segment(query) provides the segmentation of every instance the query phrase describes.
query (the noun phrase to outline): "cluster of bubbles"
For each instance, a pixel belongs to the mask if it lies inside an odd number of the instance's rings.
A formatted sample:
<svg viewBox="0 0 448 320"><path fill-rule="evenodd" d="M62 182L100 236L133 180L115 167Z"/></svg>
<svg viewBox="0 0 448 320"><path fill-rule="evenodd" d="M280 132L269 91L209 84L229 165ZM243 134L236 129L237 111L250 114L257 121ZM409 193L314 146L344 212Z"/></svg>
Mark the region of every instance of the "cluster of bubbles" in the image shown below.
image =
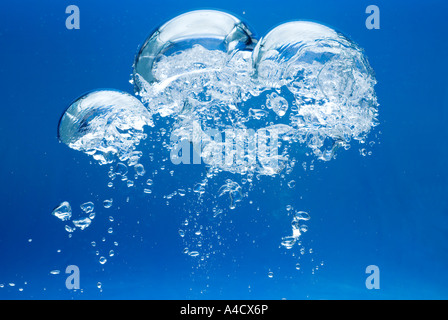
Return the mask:
<svg viewBox="0 0 448 320"><path fill-rule="evenodd" d="M269 129L270 134L276 134L287 148L282 159L290 159L304 150L309 151L319 159L327 161L335 157L337 148L348 147L352 140L364 142L368 133L377 123L377 101L374 89L376 81L372 70L362 50L342 34L321 24L305 21L296 21L279 25L258 41L249 26L232 15L220 11L200 10L183 14L167 22L147 38L135 59L132 82L138 99L126 93L113 90L92 91L73 102L61 118L59 125L59 139L73 149L85 152L103 164L112 162L117 159L135 166L141 154L134 149L145 136L143 126L154 126L154 119L170 119L164 129L192 140L200 138L204 144L194 150L200 154L208 150L205 145L216 145L224 142L206 140L206 129L214 129L222 132L227 129ZM219 167L232 172L278 174L280 170L265 170L263 162L249 168Z"/></svg>
<svg viewBox="0 0 448 320"><path fill-rule="evenodd" d="M92 222L96 215L94 211L94 203L90 201L79 205L83 215L79 215L76 219L72 219L72 208L69 202L64 201L59 205L52 211L52 215L65 222L71 221L73 224L66 224L65 229L67 232L72 233L77 229L83 230L90 226ZM106 199L103 203L105 208L111 208L113 201L113 199Z"/></svg>
<svg viewBox="0 0 448 320"><path fill-rule="evenodd" d="M171 160L170 153L176 146L173 135L192 144L197 156L207 158L213 150L226 150L225 145L228 141L213 139L207 134L210 130L235 133L225 138L234 140L235 148L247 146L248 140L241 139L240 132L267 130L278 151L267 156L276 158L274 162L259 158L254 161L222 162L207 162L207 175L190 187L185 186L166 195L167 205L172 197L196 194L202 202L210 179L221 174L238 174L241 184L229 178L217 190L218 198L228 198L231 210L244 198L243 185L252 186L260 175L285 178L300 162L306 170L305 157L311 157L310 171L314 168L314 159L329 161L336 157L338 149L348 149L353 142L364 144L370 131L377 125L378 105L374 88L376 82L374 73L360 47L341 33L318 23L306 21L289 22L276 27L260 40L246 23L227 13L210 10L200 10L185 13L163 24L146 39L135 58L131 82L134 87L135 96L116 90L95 90L76 99L67 109L60 119L58 130L59 140L71 148L88 154L103 165L110 165L108 186L113 188L115 180L123 180L128 187L134 187L136 179L148 173L141 161L144 151L158 167L151 168L153 176L145 178L143 193L151 194L155 176L165 169L164 162ZM297 211L292 222L292 235L283 238L281 243L286 249L291 249L308 227L301 223L310 217L302 211ZM92 220L93 206L85 204L83 211L90 216L73 221L73 228L85 229ZM71 209L66 202L52 212L59 220L68 221L71 217ZM201 225L194 232L198 240L205 232L217 232ZM212 217L220 216L224 209L211 204ZM194 257L200 255L196 249L185 248L184 252ZM178 234L185 240L186 221ZM292 189L295 185L295 181L284 182ZM195 240L196 248L204 244ZM161 158L155 159L156 150Z"/></svg>
<svg viewBox="0 0 448 320"><path fill-rule="evenodd" d="M178 135L184 135L192 140L199 135L202 141L215 146L223 142L209 141L204 133L209 129L223 131L228 128L241 129L268 129L290 147L281 153L287 160L298 154L297 149L307 149L319 159L327 161L335 157L338 147L348 147L351 140L364 141L371 128L377 124L377 102L374 90L375 80L373 72L362 50L345 36L328 27L313 22L301 21L290 22L277 27L260 40L256 39L252 30L238 19L222 12L210 11L195 11L180 16L166 23L150 36L141 49L135 61L133 80L136 92L153 115L173 118L172 130ZM220 166L222 170L241 173L254 172L271 175L279 174L279 170L264 167L263 163L250 167L243 163L243 168ZM203 147L198 149L204 153L208 150Z"/></svg>
<svg viewBox="0 0 448 320"><path fill-rule="evenodd" d="M72 238L73 233L77 230L81 231L87 229L91 224L96 216L94 203L90 201L80 204L81 213L77 213L77 217L73 220L73 211L69 201L64 201L52 211L52 215L65 223L65 230L68 234L68 238ZM99 263L104 265L107 261L106 256L113 257L115 253L111 248L105 256L100 254L98 250L94 253L99 257ZM103 202L103 206L107 209L112 207L113 199L105 199ZM49 273L55 275L60 274L60 270L55 269ZM114 229L110 226L107 230L107 234L112 234ZM92 241L90 246L96 247L98 242ZM109 216L108 219L111 224L114 220L113 216ZM106 238L102 236L101 242L105 242ZM118 242L114 241L114 247L118 246Z"/></svg>

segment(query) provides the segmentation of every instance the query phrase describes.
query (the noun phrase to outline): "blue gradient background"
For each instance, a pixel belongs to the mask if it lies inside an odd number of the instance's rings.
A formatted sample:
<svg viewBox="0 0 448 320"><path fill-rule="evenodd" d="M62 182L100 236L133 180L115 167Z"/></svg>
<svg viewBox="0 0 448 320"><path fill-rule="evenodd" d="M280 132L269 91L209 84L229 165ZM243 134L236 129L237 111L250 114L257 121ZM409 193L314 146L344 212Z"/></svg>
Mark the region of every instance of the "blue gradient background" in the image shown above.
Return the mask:
<svg viewBox="0 0 448 320"><path fill-rule="evenodd" d="M274 1L135 1L45 1L0 2L0 90L1 94L0 139L0 282L6 285L0 289L0 299L373 299L448 299L448 268L447 131L448 84L446 3L442 1ZM224 10L242 17L261 36L277 25L295 19L310 19L338 28L364 48L378 80L376 89L380 104L380 143L372 148L373 156L361 157L355 146L327 164L316 164L316 170L301 175L294 189L277 189L267 182L265 193L255 191L233 211L222 217L221 231L227 244L202 268L196 268L192 258L182 254L183 245L178 234L183 208L173 200L170 206L149 202L140 194L127 204L124 200L130 191L126 188L107 189L106 168L91 164L90 158L59 143L56 136L58 119L70 102L86 91L107 87L133 93L129 81L134 57L140 45L155 27L181 13L204 8ZM302 270L294 270L295 259L279 245L281 237L287 235L291 219L283 208L291 202L295 208L310 212L309 230L303 237L304 246L314 251L301 257ZM76 210L82 202L95 201L97 216L92 226L68 239L62 223L50 213L61 201L69 201ZM119 243L115 255L102 267L89 241L101 242L102 236ZM70 264L80 266L82 291L73 292L65 288L65 267ZM366 30L365 7L374 3L381 9L381 30ZM78 5L81 13L81 30L67 30L65 8L71 4ZM365 268L372 263L380 268L380 290L367 290ZM106 234L108 214L115 217L114 235ZM114 207L102 209L101 201L114 197ZM321 261L325 264L312 275L311 268ZM177 179L190 177L183 169ZM62 270L60 275L48 274L53 269ZM96 287L97 281L103 284L102 292ZM272 279L267 276L268 271L275 272Z"/></svg>

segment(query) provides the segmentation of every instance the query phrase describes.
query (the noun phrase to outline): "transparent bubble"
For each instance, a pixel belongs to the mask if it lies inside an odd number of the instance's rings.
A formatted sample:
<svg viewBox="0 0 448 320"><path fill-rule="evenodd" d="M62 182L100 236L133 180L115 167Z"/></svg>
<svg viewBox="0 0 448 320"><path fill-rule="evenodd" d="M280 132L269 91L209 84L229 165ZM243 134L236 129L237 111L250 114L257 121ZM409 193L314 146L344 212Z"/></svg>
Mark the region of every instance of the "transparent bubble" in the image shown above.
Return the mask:
<svg viewBox="0 0 448 320"><path fill-rule="evenodd" d="M140 79L145 80L148 84L165 80L162 74L156 75L153 68L162 55L168 56L177 54L198 44L209 50L219 50L230 54L234 51L240 49L247 49L253 47L255 41L252 37L253 33L244 23L237 18L225 12L210 10L200 10L188 12L178 16L167 22L150 35L141 48L134 63L134 80L138 92L141 84ZM182 70L173 70L177 76L185 72L191 72L187 66ZM192 70L201 70L202 66L198 66ZM201 62L197 61L192 64ZM137 73L140 77L136 77Z"/></svg>
<svg viewBox="0 0 448 320"><path fill-rule="evenodd" d="M105 208L109 208L111 207L113 203L113 199L107 199L103 201L103 204Z"/></svg>
<svg viewBox="0 0 448 320"><path fill-rule="evenodd" d="M146 171L145 170L144 166L141 164L136 164L134 167L137 174L137 175L142 176L144 175Z"/></svg>
<svg viewBox="0 0 448 320"><path fill-rule="evenodd" d="M297 211L295 214L293 219L299 221L297 220L302 220L306 221L310 219L310 215L307 212L303 211Z"/></svg>
<svg viewBox="0 0 448 320"><path fill-rule="evenodd" d="M223 196L224 194L228 194L230 199L230 206L229 204L230 209L235 209L236 207L236 203L242 201L243 197L242 191L241 190L241 186L236 182L230 179L227 179L225 183L219 190L219 197Z"/></svg>
<svg viewBox="0 0 448 320"><path fill-rule="evenodd" d="M197 251L189 251L188 254L192 257L197 257L199 254L199 252Z"/></svg>
<svg viewBox="0 0 448 320"><path fill-rule="evenodd" d="M291 249L294 245L296 243L297 237L291 236L286 236L288 237L283 237L282 240L281 245L283 246L287 249Z"/></svg>
<svg viewBox="0 0 448 320"><path fill-rule="evenodd" d="M299 75L301 61L305 61L309 63L314 61L322 63L321 59L325 59L328 54L333 50L333 46L338 42L348 42L345 38L334 30L321 24L307 21L293 21L278 26L269 32L257 45L254 50L253 59L254 68L258 77L263 78L271 77L271 81L276 80L285 79L289 76ZM306 55L313 51L316 55Z"/></svg>
<svg viewBox="0 0 448 320"><path fill-rule="evenodd" d="M125 175L128 173L128 169L126 165L125 164L120 162L121 163L117 163L114 170L115 175L127 176Z"/></svg>
<svg viewBox="0 0 448 320"><path fill-rule="evenodd" d="M80 205L80 206L82 210L86 213L90 213L93 212L94 208L94 206L93 202L87 202Z"/></svg>
<svg viewBox="0 0 448 320"><path fill-rule="evenodd" d="M152 112L165 116L175 115L194 111L201 107L196 101L204 103L203 108L208 109L214 105L234 105L241 94L241 83L243 79L248 79L250 75L246 72L251 66L250 61L251 51L256 41L253 37L253 33L244 22L233 16L224 12L209 10L200 10L186 13L167 22L152 34L145 42L136 58L134 65L134 81L135 91L141 96L143 101Z"/></svg>
<svg viewBox="0 0 448 320"><path fill-rule="evenodd" d="M72 210L69 202L65 201L64 201L57 207L52 211L52 215L56 216L58 218L63 221L65 221L70 220L70 219L72 215Z"/></svg>
<svg viewBox="0 0 448 320"><path fill-rule="evenodd" d="M73 220L73 225L74 223L75 227L80 228L82 230L83 230L89 226L90 226L91 222L91 219L87 217L81 219Z"/></svg>
<svg viewBox="0 0 448 320"><path fill-rule="evenodd" d="M114 90L98 90L86 94L75 100L68 108L62 116L59 123L58 132L59 140L75 150L82 151L91 156L102 164L110 163L114 161L116 157L123 161L132 156L136 145L143 137L143 127L147 125L152 125L151 116L148 111L139 100L127 93Z"/></svg>
<svg viewBox="0 0 448 320"><path fill-rule="evenodd" d="M372 70L362 50L352 41L339 32L321 24L305 21L293 21L279 26L270 31L256 46L253 53L253 67L260 86L270 88L285 88L294 96L294 102L298 107L291 111L290 122L301 142L305 142L314 152L319 159L327 161L333 158L335 150L351 139L362 140L372 127L377 126L377 102L374 87L376 81Z"/></svg>

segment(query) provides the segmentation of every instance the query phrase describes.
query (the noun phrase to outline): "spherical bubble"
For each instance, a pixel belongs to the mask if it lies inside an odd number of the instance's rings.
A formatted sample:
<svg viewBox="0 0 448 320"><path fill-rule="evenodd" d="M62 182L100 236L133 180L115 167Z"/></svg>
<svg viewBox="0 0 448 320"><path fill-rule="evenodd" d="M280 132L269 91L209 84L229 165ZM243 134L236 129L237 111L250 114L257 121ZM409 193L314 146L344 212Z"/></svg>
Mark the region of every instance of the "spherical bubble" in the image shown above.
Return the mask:
<svg viewBox="0 0 448 320"><path fill-rule="evenodd" d="M266 79L271 78L270 81L279 81L298 74L301 70L294 64L301 64L305 62L311 64L315 61L321 63L326 59L330 57L335 45L348 42L343 36L332 29L323 25L317 23L305 21L294 21L280 25L272 30L256 45L253 55L253 65L259 78ZM314 53L307 55L310 50Z"/></svg>
<svg viewBox="0 0 448 320"><path fill-rule="evenodd" d="M301 84L305 78L313 81L308 84L320 88L322 92L327 98L331 98L338 94L348 94L345 89L350 90L353 86L349 81L353 82L355 72L366 75L371 75L372 71L362 51L357 45L342 34L326 26L317 23L306 21L295 21L280 25L271 31L259 42L254 50L253 63L258 78L279 85L288 84L289 89L294 93L299 93Z"/></svg>
<svg viewBox="0 0 448 320"><path fill-rule="evenodd" d="M136 93L140 95L143 101L153 113L163 116L170 116L189 111L199 114L202 107L208 111L211 106L224 105L233 105L241 94L241 81L250 77L245 74L241 76L241 70L246 70L251 67L251 52L256 41L252 32L247 25L237 18L224 12L209 10L199 10L183 14L167 22L154 32L146 41L141 48L134 62L134 85Z"/></svg>
<svg viewBox="0 0 448 320"><path fill-rule="evenodd" d="M85 94L77 99L70 105L62 116L59 123L58 130L58 134L59 140L73 149L84 152L92 156L102 164L113 162L116 156L123 161L131 156L136 144L144 137L142 128L146 125L152 125L151 115L139 100L129 94L115 90L99 90Z"/></svg>
<svg viewBox="0 0 448 320"><path fill-rule="evenodd" d="M295 21L280 25L268 33L255 47L252 59L255 77L263 88L286 88L293 96L297 107L290 117L291 126L295 129L300 141L307 144L319 159L327 161L333 157L335 149L352 139L362 140L372 127L376 125L377 103L374 88L376 82L374 74L362 50L352 41L339 32L321 24L305 21Z"/></svg>
<svg viewBox="0 0 448 320"><path fill-rule="evenodd" d="M161 75L157 76L153 72L154 65L162 55L167 56L177 54L198 44L209 50L219 50L227 53L231 53L236 50L251 48L254 44L253 33L248 26L237 18L227 13L213 10L200 10L188 12L178 16L167 22L150 35L141 48L135 60L134 67L134 77L138 74L142 78L148 83L161 81ZM141 82L134 78L136 86L140 86Z"/></svg>

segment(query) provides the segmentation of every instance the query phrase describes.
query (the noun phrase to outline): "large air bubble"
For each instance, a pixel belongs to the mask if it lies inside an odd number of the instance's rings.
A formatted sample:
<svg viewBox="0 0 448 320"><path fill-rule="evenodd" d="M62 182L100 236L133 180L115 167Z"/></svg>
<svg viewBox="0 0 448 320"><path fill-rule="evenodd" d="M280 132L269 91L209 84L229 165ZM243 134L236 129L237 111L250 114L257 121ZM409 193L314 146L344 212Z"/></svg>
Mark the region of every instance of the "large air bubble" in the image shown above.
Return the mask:
<svg viewBox="0 0 448 320"><path fill-rule="evenodd" d="M200 45L208 50L219 50L224 52L230 54L236 50L252 48L254 44L253 33L247 26L237 18L229 14L223 12L210 10L199 10L183 14L169 21L156 30L145 42L136 58L134 66L135 75L141 76L146 82L151 83L165 80L166 75L154 73L154 68L159 58L164 55L166 56L178 54L196 45ZM188 73L193 70L177 70L179 75L183 71Z"/></svg>
<svg viewBox="0 0 448 320"><path fill-rule="evenodd" d="M256 42L251 31L248 26L237 18L224 12L209 10L200 10L186 13L172 19L156 30L145 42L141 48L134 62L134 85L136 91L151 110L163 116L174 115L193 109L201 108L196 102L206 102L209 106L211 101L224 105L235 104L243 91L235 83L240 82L238 72L245 73L245 69L250 68L250 60L251 52Z"/></svg>
<svg viewBox="0 0 448 320"><path fill-rule="evenodd" d="M280 25L271 31L257 44L253 54L253 65L256 78L262 88L284 88L292 94L295 107L290 115L290 123L296 131L295 135L300 142L306 143L321 160L330 160L338 146L345 145L352 139L363 140L372 127L376 125L377 103L374 88L376 82L373 71L363 52L356 44L340 33L326 26L317 23L305 21L295 21Z"/></svg>
<svg viewBox="0 0 448 320"><path fill-rule="evenodd" d="M97 90L84 95L75 100L68 108L60 119L58 130L59 140L73 149L87 153L102 164L110 163L118 159L125 161L135 158L139 154L135 151L135 147L145 136L143 130L146 125L152 126L151 115L139 100L127 93L114 90Z"/></svg>

